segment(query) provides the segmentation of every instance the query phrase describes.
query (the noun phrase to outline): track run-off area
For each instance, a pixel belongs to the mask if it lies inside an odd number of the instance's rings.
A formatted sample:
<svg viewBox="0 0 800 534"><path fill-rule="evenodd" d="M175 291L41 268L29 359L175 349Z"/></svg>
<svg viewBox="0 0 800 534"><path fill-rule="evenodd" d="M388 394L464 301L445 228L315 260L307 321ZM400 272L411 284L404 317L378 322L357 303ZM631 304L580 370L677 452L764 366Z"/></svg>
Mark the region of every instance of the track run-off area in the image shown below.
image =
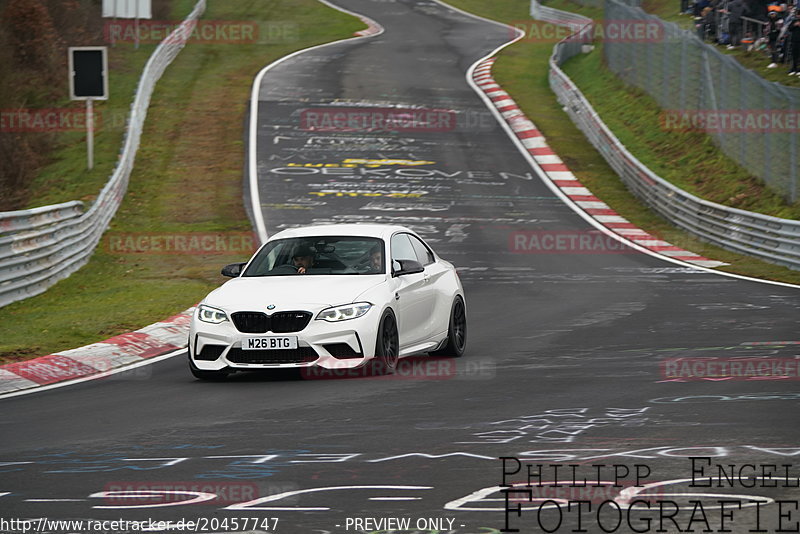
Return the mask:
<svg viewBox="0 0 800 534"><path fill-rule="evenodd" d="M158 532L276 532L281 533L410 532L494 533L507 527L525 532L772 532L797 528L799 517L800 432L798 376L800 288L741 279L645 254L600 231L568 206L544 181L466 77L470 67L512 39L511 29L428 0L333 0L336 6L373 19L384 31L300 52L259 73L251 109L249 168L253 171L243 200L263 236L289 227L319 223L383 222L408 226L425 238L440 255L456 265L465 288L469 321L468 354L457 360L420 356L402 360L395 376L305 380L294 373L240 373L220 383L195 381L188 371L185 353L100 379L0 400L0 532L129 532L145 527Z"/></svg>

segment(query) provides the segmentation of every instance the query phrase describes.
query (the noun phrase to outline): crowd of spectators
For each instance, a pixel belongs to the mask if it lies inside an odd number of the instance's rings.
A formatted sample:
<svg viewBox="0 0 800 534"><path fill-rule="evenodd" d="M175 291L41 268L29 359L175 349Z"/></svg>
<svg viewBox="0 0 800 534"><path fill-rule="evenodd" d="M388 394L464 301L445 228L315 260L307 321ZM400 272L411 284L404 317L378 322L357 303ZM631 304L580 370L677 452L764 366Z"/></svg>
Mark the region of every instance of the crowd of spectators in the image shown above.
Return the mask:
<svg viewBox="0 0 800 534"><path fill-rule="evenodd" d="M782 64L787 66L789 75L800 75L800 13L798 9L798 0L790 0L786 3L779 3L774 0L696 0L690 5L688 0L681 0L681 13L694 15L696 29L700 38L705 41L723 45L730 49L740 48L761 51L768 55L770 63L766 68L776 68Z"/></svg>

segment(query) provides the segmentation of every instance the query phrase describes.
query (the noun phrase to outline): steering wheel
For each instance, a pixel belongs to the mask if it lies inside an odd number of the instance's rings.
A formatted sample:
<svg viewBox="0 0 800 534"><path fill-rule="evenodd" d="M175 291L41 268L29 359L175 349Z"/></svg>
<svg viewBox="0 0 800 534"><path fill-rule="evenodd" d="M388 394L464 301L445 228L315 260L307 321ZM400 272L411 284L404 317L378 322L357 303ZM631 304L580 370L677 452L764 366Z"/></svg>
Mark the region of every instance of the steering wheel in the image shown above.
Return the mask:
<svg viewBox="0 0 800 534"><path fill-rule="evenodd" d="M292 273L298 273L299 267L292 264L283 264L273 268L272 271L273 273L277 273L279 274L283 272Z"/></svg>

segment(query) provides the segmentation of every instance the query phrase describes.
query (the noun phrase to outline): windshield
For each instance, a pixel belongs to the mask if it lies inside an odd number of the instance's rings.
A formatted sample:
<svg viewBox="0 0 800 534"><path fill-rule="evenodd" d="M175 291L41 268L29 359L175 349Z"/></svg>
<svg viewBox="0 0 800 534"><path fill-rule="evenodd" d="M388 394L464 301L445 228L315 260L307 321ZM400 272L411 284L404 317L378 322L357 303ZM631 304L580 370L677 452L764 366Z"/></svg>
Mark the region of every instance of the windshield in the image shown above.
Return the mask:
<svg viewBox="0 0 800 534"><path fill-rule="evenodd" d="M358 275L381 274L385 272L384 251L383 240L376 238L344 236L318 236L275 240L268 243L260 250L242 275L246 277L297 275Z"/></svg>

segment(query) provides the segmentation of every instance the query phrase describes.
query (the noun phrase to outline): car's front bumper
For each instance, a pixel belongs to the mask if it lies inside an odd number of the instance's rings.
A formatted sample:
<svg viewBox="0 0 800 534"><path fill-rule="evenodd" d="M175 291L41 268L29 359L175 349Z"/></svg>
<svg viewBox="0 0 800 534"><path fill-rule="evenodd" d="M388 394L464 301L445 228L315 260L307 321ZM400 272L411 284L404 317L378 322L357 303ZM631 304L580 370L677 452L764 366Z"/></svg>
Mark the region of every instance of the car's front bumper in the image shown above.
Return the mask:
<svg viewBox="0 0 800 534"><path fill-rule="evenodd" d="M246 334L238 331L230 320L216 325L200 321L196 316L192 319L189 341L189 355L194 366L200 370L243 369L264 369L318 367L329 369L348 369L362 366L374 356L375 348L378 310L371 310L360 318L337 322L312 319L304 329L298 332L275 334L270 332L263 334ZM242 339L251 336L297 336L298 350L242 350Z"/></svg>

